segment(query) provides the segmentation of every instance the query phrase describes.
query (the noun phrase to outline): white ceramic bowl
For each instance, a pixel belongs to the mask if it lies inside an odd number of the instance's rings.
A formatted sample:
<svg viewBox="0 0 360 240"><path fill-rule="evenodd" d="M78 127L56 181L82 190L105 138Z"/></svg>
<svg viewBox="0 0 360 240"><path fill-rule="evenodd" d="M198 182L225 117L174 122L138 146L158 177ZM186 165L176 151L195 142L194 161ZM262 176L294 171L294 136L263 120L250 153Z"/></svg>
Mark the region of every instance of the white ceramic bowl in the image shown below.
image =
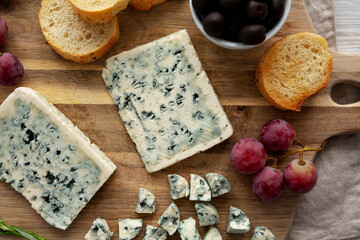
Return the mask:
<svg viewBox="0 0 360 240"><path fill-rule="evenodd" d="M281 18L273 28L266 33L266 39L261 43L257 45L251 45L240 42L234 42L215 37L209 36L204 30L202 23L200 19L197 15L193 7L192 2L194 0L189 0L190 4L190 8L193 20L200 31L206 38L215 44L221 47L234 50L244 50L254 48L264 43L278 32L285 22L289 14L291 5L291 0L285 0L285 7L283 15Z"/></svg>

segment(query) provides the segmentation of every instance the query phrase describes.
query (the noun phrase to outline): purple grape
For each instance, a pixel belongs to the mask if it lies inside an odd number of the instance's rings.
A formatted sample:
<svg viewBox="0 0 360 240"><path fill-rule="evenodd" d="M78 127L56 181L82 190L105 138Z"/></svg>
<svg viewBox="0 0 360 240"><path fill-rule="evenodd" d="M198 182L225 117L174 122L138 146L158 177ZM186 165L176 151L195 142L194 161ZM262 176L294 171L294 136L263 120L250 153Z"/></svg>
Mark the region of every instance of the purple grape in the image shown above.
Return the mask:
<svg viewBox="0 0 360 240"><path fill-rule="evenodd" d="M230 157L230 161L233 167L238 171L243 174L253 174L263 169L266 163L266 152L264 147L262 143L261 143L255 139L251 138L246 138L238 141L233 148Z"/></svg>
<svg viewBox="0 0 360 240"><path fill-rule="evenodd" d="M6 23L3 19L3 18L0 17L0 46L2 46L5 42L7 38L8 34L8 28Z"/></svg>
<svg viewBox="0 0 360 240"><path fill-rule="evenodd" d="M24 69L22 64L17 57L10 53L0 53L0 84L6 86L13 86L19 83L21 80L24 74Z"/></svg>
<svg viewBox="0 0 360 240"><path fill-rule="evenodd" d="M279 119L275 119L268 121L262 128L260 134L260 140L264 145L267 150L272 151L283 151L285 150L292 145L293 142L295 137L295 131L293 127L287 122L283 120Z"/></svg>
<svg viewBox="0 0 360 240"><path fill-rule="evenodd" d="M296 193L301 194L308 192L313 189L316 184L318 178L316 166L312 162L305 160L295 159L287 165L284 171L284 176L286 184L290 190Z"/></svg>
<svg viewBox="0 0 360 240"><path fill-rule="evenodd" d="M268 202L273 201L279 198L283 190L284 182L283 173L278 169L268 166L265 167L265 168L254 176L252 184L252 189L255 195L261 199L263 201Z"/></svg>

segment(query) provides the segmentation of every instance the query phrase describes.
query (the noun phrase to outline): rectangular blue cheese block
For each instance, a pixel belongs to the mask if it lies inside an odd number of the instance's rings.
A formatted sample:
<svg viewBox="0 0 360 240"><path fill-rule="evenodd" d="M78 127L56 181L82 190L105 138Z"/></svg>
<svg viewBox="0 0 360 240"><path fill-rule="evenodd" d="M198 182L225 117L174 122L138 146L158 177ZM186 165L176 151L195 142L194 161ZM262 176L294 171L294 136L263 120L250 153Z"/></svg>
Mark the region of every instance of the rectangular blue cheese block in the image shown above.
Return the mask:
<svg viewBox="0 0 360 240"><path fill-rule="evenodd" d="M143 161L147 170L151 172L159 171L199 152L206 150L230 137L234 131L220 103L200 62L186 30L182 30L172 34L128 51L123 52L107 60L106 67L103 71L103 79L115 103L119 108L119 112L123 122Z"/></svg>
<svg viewBox="0 0 360 240"><path fill-rule="evenodd" d="M19 87L0 105L0 179L10 184L15 190L19 192L30 202L32 206L48 223L57 228L66 229L114 171L116 167L97 146L91 143L88 137L80 130L56 108L45 99L41 94L29 88Z"/></svg>

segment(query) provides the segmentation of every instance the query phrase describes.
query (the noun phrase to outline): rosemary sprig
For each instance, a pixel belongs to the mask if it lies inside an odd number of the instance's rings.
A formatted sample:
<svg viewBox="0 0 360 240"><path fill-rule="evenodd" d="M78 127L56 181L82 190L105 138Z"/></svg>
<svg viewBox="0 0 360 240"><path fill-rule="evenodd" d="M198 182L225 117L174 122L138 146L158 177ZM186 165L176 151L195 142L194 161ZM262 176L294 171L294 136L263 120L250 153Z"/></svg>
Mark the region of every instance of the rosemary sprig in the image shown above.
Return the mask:
<svg viewBox="0 0 360 240"><path fill-rule="evenodd" d="M26 238L30 240L48 240L44 238L43 238L32 232L32 233L18 227L12 225L10 226L6 225L0 218L0 235L16 236Z"/></svg>

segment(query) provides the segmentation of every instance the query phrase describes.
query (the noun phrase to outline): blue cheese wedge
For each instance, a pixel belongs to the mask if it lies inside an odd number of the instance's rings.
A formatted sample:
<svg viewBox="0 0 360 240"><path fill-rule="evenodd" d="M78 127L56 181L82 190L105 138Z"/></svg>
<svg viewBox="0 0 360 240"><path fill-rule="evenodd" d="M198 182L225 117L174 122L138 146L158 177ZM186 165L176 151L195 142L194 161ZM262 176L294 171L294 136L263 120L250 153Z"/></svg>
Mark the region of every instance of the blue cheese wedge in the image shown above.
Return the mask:
<svg viewBox="0 0 360 240"><path fill-rule="evenodd" d="M210 187L212 195L212 197L216 197L224 194L227 193L231 192L231 187L229 181L223 176L217 173L208 173L210 174L206 174L205 177Z"/></svg>
<svg viewBox="0 0 360 240"><path fill-rule="evenodd" d="M248 232L250 229L250 223L249 219L245 214L244 212L237 208L231 206L229 210L228 223L227 228L227 232L229 233L242 234Z"/></svg>
<svg viewBox="0 0 360 240"><path fill-rule="evenodd" d="M256 226L254 230L253 235L251 238L251 240L276 240L276 238L272 232L267 228L263 226Z"/></svg>
<svg viewBox="0 0 360 240"><path fill-rule="evenodd" d="M155 212L155 209L157 201L155 197L151 192L144 188L141 188L139 189L138 200L135 210L136 213L147 213L151 214Z"/></svg>
<svg viewBox="0 0 360 240"><path fill-rule="evenodd" d="M86 240L111 240L113 235L113 232L111 232L107 223L106 220L99 217L93 223L88 233L86 234L85 239Z"/></svg>
<svg viewBox="0 0 360 240"><path fill-rule="evenodd" d="M160 218L158 222L159 225L169 233L169 235L173 235L176 231L178 228L180 220L180 214L179 210L177 206L173 201L169 206L164 212Z"/></svg>
<svg viewBox="0 0 360 240"><path fill-rule="evenodd" d="M169 175L168 176L168 180L170 188L170 195L173 200L179 199L184 197L188 197L189 195L189 185L185 178L177 174L171 174Z"/></svg>
<svg viewBox="0 0 360 240"><path fill-rule="evenodd" d="M215 206L210 203L197 203L196 202L195 207L199 221L200 226L206 226L215 225L215 224L219 223L219 216Z"/></svg>
<svg viewBox="0 0 360 240"><path fill-rule="evenodd" d="M118 220L119 230L119 240L130 240L136 237L140 232L142 228L143 222L143 220L141 219L120 219Z"/></svg>
<svg viewBox="0 0 360 240"><path fill-rule="evenodd" d="M191 217L182 221L181 221L179 226L178 231L182 240L201 240L201 237L196 227L196 220Z"/></svg>
<svg viewBox="0 0 360 240"><path fill-rule="evenodd" d="M39 93L29 88L19 87L0 105L0 179L8 183L28 200L32 206L48 223L57 228L66 229L114 171L116 167L95 144L91 144L89 139L68 119Z"/></svg>
<svg viewBox="0 0 360 240"><path fill-rule="evenodd" d="M209 229L206 233L203 239L204 240L222 240L222 237L216 227L212 226L211 225Z"/></svg>
<svg viewBox="0 0 360 240"><path fill-rule="evenodd" d="M166 240L167 238L167 231L161 228L155 227L151 225L147 225L146 229L145 230L145 238L144 236L143 240Z"/></svg>
<svg viewBox="0 0 360 240"><path fill-rule="evenodd" d="M191 174L190 177L190 198L188 198L192 201L211 201L211 191L209 186L205 180L201 177L200 176L195 174Z"/></svg>
<svg viewBox="0 0 360 240"><path fill-rule="evenodd" d="M144 163L146 168L150 172L159 171L199 152L206 150L230 137L234 131L204 71L186 30L181 30L170 35L121 53L108 59L102 77L115 103L119 108L120 116Z"/></svg>

